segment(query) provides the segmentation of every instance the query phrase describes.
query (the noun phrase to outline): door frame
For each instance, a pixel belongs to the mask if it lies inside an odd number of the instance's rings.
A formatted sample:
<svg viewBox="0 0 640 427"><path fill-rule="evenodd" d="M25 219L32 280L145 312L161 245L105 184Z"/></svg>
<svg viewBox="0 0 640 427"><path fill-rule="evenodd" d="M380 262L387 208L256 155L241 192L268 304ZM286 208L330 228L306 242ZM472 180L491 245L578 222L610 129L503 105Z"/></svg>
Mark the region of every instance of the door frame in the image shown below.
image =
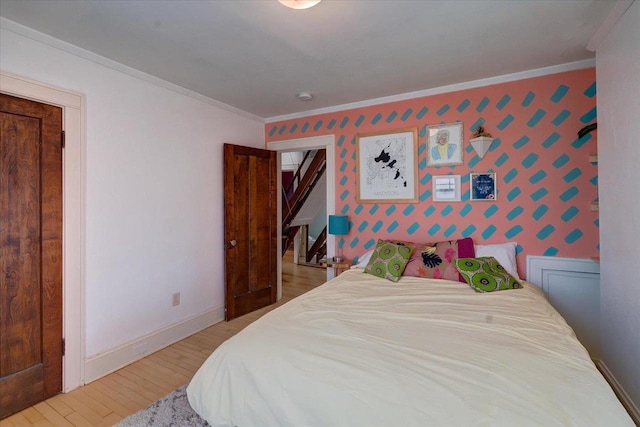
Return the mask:
<svg viewBox="0 0 640 427"><path fill-rule="evenodd" d="M66 350L63 359L63 392L68 392L84 384L85 338L85 253L86 171L85 108L86 104L85 95L4 72L0 72L0 91L9 95L57 106L63 108L63 129L65 133L65 147L63 151L63 258L63 335L66 345Z"/></svg>
<svg viewBox="0 0 640 427"><path fill-rule="evenodd" d="M311 137L268 142L266 144L267 149L278 152L277 161L278 174L277 179L277 189L278 193L277 202L278 209L277 220L277 254L282 254L282 199L280 196L282 193L282 181L281 170L282 166L281 155L283 153L295 151L305 151L313 149L326 149L326 198L327 216L335 213L335 134L324 135ZM277 285L277 299L279 300L282 296L282 256L278 256L277 267L278 280ZM327 257L331 257L335 255L335 236L327 234ZM333 278L333 271L327 268L327 279Z"/></svg>

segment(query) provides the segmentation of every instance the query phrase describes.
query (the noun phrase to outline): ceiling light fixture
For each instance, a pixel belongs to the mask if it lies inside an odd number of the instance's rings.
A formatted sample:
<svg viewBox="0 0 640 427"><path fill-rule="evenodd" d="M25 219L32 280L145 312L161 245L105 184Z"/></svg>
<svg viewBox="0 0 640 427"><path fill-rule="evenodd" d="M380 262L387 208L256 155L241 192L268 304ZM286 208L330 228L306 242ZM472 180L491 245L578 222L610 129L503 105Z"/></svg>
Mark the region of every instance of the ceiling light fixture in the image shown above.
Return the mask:
<svg viewBox="0 0 640 427"><path fill-rule="evenodd" d="M301 92L297 94L297 99L303 101L308 101L312 99L313 97L313 95L311 93L307 92Z"/></svg>
<svg viewBox="0 0 640 427"><path fill-rule="evenodd" d="M322 0L278 0L278 2L287 7L294 9L307 9L312 7L319 3Z"/></svg>

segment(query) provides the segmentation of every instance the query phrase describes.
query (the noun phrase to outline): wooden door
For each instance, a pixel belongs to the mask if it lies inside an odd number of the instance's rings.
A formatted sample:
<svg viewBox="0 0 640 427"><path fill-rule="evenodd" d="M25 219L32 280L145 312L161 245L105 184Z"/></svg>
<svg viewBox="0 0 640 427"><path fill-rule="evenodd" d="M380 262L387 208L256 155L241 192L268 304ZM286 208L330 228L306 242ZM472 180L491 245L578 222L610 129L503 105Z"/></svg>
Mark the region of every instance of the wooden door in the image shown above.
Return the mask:
<svg viewBox="0 0 640 427"><path fill-rule="evenodd" d="M62 121L61 108L0 94L0 410L0 419L62 391Z"/></svg>
<svg viewBox="0 0 640 427"><path fill-rule="evenodd" d="M276 302L277 282L277 173L276 152L226 144L224 148L225 227L225 252L226 320L230 320Z"/></svg>

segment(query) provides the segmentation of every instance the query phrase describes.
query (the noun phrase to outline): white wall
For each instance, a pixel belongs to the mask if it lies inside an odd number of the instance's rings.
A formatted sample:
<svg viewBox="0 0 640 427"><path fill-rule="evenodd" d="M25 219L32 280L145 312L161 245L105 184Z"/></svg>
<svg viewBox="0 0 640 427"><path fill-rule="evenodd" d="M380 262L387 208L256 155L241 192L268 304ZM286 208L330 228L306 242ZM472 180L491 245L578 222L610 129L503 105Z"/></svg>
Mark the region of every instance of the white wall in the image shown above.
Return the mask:
<svg viewBox="0 0 640 427"><path fill-rule="evenodd" d="M86 336L86 357L90 358L210 310L224 306L223 265L223 182L222 143L227 142L264 148L264 124L260 121L144 80L54 47L2 27L0 35L0 67L3 71L78 92L86 95ZM173 292L181 292L181 306L171 307Z"/></svg>
<svg viewBox="0 0 640 427"><path fill-rule="evenodd" d="M600 222L602 357L604 362L636 405L640 407L640 291L638 269L640 258L638 243L640 239L640 71L640 2L636 1L621 18L596 51L598 127Z"/></svg>

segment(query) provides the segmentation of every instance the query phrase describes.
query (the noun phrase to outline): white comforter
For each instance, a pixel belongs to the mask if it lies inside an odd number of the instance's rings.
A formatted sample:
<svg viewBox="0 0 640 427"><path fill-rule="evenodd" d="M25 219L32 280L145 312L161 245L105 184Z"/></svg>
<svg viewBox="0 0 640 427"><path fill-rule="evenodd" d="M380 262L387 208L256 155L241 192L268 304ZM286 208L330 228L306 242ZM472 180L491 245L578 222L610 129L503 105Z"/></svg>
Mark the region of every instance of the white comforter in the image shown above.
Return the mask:
<svg viewBox="0 0 640 427"><path fill-rule="evenodd" d="M269 313L220 346L201 367L187 389L189 401L193 408L213 426L325 426L404 426L634 426L631 420L564 320L550 305L536 286L526 283L524 289L479 294L463 283L403 277L397 284L352 270Z"/></svg>

